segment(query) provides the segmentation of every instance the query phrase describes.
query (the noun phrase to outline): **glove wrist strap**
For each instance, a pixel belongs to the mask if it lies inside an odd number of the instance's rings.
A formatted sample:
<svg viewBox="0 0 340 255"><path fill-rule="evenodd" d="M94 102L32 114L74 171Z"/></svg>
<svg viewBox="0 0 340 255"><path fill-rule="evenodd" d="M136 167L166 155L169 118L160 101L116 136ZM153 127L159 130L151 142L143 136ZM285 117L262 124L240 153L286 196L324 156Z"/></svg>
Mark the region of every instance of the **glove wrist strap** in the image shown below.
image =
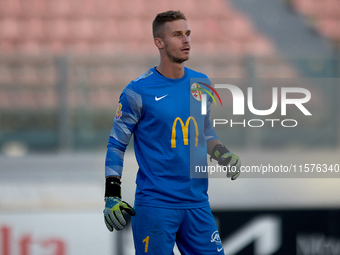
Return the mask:
<svg viewBox="0 0 340 255"><path fill-rule="evenodd" d="M107 179L106 177L105 192L105 197L117 197L121 198L121 183L120 179L119 179L115 177L108 177Z"/></svg>
<svg viewBox="0 0 340 255"><path fill-rule="evenodd" d="M212 159L219 160L220 157L224 154L229 152L229 151L225 146L221 144L218 144L214 146L212 150L212 155L211 153L210 161L212 161Z"/></svg>

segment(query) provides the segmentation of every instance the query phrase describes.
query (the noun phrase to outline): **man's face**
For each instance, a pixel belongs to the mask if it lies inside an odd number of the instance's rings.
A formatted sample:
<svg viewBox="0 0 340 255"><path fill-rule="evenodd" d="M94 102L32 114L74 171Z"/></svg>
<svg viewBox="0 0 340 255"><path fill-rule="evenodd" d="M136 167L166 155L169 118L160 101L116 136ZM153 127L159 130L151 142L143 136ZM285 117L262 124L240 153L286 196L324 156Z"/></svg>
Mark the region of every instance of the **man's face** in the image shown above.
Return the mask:
<svg viewBox="0 0 340 255"><path fill-rule="evenodd" d="M164 49L167 56L171 62L181 63L189 59L190 47L190 41L191 43L190 34L191 32L187 23L185 20L181 19L182 20L177 20L170 22L164 23L163 34L162 39L164 43Z"/></svg>

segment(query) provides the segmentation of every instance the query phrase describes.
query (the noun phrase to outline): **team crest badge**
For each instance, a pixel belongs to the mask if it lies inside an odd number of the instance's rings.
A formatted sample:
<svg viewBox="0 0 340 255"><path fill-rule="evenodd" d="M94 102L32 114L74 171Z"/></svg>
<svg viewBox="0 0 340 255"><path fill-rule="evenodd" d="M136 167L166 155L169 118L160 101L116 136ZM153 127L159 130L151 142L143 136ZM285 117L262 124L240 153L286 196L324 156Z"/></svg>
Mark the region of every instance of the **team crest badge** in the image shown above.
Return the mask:
<svg viewBox="0 0 340 255"><path fill-rule="evenodd" d="M198 101L201 101L202 100L202 96L203 92L201 88L198 83L193 83L191 86L191 93L194 98Z"/></svg>
<svg viewBox="0 0 340 255"><path fill-rule="evenodd" d="M115 120L118 120L122 115L121 109L122 107L121 103L119 103L118 106L115 117Z"/></svg>
<svg viewBox="0 0 340 255"><path fill-rule="evenodd" d="M215 242L216 244L220 244L222 243L219 235L218 231L216 231L212 233L211 238L211 242Z"/></svg>

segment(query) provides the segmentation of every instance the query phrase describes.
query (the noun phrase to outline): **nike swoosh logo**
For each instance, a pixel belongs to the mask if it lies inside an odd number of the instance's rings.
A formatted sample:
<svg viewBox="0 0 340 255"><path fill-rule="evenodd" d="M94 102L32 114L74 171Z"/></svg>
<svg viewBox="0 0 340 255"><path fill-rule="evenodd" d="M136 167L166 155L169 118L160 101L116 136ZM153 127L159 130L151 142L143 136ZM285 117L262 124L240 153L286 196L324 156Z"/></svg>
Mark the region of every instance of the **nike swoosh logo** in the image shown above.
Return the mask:
<svg viewBox="0 0 340 255"><path fill-rule="evenodd" d="M158 101L162 99L168 95L168 94L161 97L159 97L155 96L155 100Z"/></svg>
<svg viewBox="0 0 340 255"><path fill-rule="evenodd" d="M219 252L224 248L219 248L221 249L217 248L217 251Z"/></svg>

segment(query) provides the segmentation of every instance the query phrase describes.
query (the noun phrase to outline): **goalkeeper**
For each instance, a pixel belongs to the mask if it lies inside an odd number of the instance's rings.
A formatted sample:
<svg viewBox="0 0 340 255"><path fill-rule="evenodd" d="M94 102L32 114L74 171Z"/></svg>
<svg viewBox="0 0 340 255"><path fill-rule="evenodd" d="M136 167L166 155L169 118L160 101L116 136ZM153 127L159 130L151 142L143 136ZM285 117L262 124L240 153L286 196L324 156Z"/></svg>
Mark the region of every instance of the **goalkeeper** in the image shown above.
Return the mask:
<svg viewBox="0 0 340 255"><path fill-rule="evenodd" d="M222 245L208 199L208 178L193 178L190 174L193 165L207 166L207 153L222 166L234 166L227 176L234 180L239 176L241 163L238 157L221 144L212 127L210 117L211 99L207 103L207 115L201 115L201 102L191 90L191 79L208 79L206 75L185 67L184 62L188 60L191 46L190 31L184 14L179 11L168 11L157 15L152 25L154 42L160 53L160 64L130 83L121 94L108 144L105 168L106 181L104 218L107 227L110 231L123 229L126 224L122 211L124 210L132 216L132 227L136 254L172 254L175 242L181 253L200 255L224 254ZM122 200L121 187L124 153L133 133L134 135L134 149L139 168L137 175L134 208Z"/></svg>

